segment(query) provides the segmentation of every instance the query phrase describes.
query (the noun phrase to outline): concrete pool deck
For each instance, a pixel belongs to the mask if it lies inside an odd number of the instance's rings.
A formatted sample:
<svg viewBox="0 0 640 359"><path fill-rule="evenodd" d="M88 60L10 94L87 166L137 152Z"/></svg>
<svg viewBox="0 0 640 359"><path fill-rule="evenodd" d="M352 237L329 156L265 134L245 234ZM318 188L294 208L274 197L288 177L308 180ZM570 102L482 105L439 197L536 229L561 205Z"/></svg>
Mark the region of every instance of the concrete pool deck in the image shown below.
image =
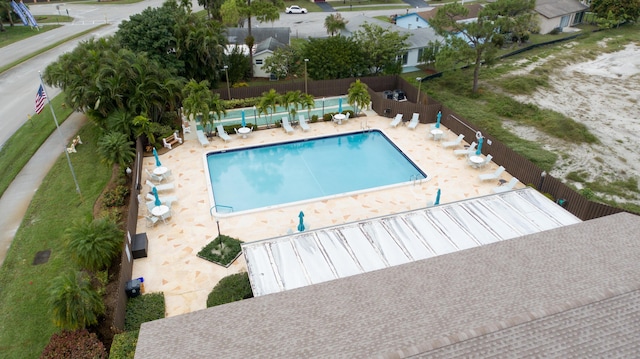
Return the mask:
<svg viewBox="0 0 640 359"><path fill-rule="evenodd" d="M445 149L428 135L430 124L420 124L414 131L402 125L394 128L389 126L391 119L369 112L368 116L349 120L341 125L325 122L312 123L310 131L304 132L297 126L293 134L286 134L281 127L253 132L246 140L234 134L232 140L226 143L215 136L208 147L202 147L193 134L187 134L183 144L160 156L161 164L172 170L175 190L165 194L179 197L172 207L173 216L166 224L159 222L153 227L146 227L146 206L141 204L138 215L137 233L146 232L149 241L147 257L134 260L132 278L144 277L145 292L164 292L167 317L205 309L207 296L222 277L247 270L244 257L240 256L228 269L196 257L197 252L217 236L216 219L209 214L210 206L203 157L206 152L324 135L359 131L365 120L369 128L381 130L415 163L430 176L430 180L406 184L390 189L369 191L364 193L219 218L219 225L221 233L249 242L285 235L297 227L299 211L305 212L305 223L314 229L426 207L428 202L434 202L438 187L442 191L441 204L491 194L498 181L478 181L478 174L493 172L498 167L494 162L480 170L471 167L464 156L455 156L452 149ZM155 165L154 157L145 157L143 167L152 170ZM444 128L444 140L453 140L457 135ZM501 178L508 181L512 177L505 172ZM143 194L151 190L144 185ZM520 183L516 188L524 187Z"/></svg>

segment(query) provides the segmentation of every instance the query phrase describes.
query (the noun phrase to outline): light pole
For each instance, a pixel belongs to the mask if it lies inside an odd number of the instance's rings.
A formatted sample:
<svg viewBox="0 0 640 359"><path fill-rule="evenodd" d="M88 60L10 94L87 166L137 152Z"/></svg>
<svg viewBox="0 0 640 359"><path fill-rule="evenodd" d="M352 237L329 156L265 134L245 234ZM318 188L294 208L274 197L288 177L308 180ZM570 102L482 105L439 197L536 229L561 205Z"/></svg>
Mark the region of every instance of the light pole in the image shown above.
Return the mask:
<svg viewBox="0 0 640 359"><path fill-rule="evenodd" d="M421 86L421 82L422 78L421 77L417 77L416 79L418 83L418 93L416 103L419 104L420 102L420 96Z"/></svg>
<svg viewBox="0 0 640 359"><path fill-rule="evenodd" d="M309 60L310 59L306 58L304 59L305 65L305 94L308 94L307 77L307 64Z"/></svg>
<svg viewBox="0 0 640 359"><path fill-rule="evenodd" d="M228 100L231 100L230 91L229 83L228 70L228 66L226 65L224 65L224 67L226 78L227 88L228 96Z"/></svg>
<svg viewBox="0 0 640 359"><path fill-rule="evenodd" d="M546 171L543 171L540 175L540 180L538 188L539 192L540 190L541 192L542 188L545 178L547 174Z"/></svg>

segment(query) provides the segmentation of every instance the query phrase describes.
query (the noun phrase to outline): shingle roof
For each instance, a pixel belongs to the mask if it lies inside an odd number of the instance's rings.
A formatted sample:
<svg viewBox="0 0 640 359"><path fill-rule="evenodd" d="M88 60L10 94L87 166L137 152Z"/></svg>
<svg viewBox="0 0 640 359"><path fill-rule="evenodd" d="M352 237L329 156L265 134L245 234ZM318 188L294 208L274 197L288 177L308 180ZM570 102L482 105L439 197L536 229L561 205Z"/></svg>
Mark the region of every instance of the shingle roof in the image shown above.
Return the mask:
<svg viewBox="0 0 640 359"><path fill-rule="evenodd" d="M269 37L256 45L255 55L257 55L261 53L266 51L270 51L272 52L276 50L278 48L283 47L286 45L272 37Z"/></svg>
<svg viewBox="0 0 640 359"><path fill-rule="evenodd" d="M143 324L138 339L136 358L215 357L231 358L364 357L394 358L438 354L445 356L468 353L475 357L494 353L510 356L538 355L548 357L622 356L637 351L638 342L635 337L640 321L640 247L636 241L640 229L640 217L622 213L577 224L359 275L284 292L272 294Z"/></svg>
<svg viewBox="0 0 640 359"><path fill-rule="evenodd" d="M271 37L284 44L289 44L290 34L290 29L287 27L266 27L254 28L252 30L252 35L254 38L254 43L257 44ZM248 28L227 28L226 31L228 40L230 44L244 44L245 39L248 34Z"/></svg>
<svg viewBox="0 0 640 359"><path fill-rule="evenodd" d="M535 11L541 15L549 19L574 13L586 10L590 8L577 0L536 0Z"/></svg>
<svg viewBox="0 0 640 359"><path fill-rule="evenodd" d="M363 15L360 15L349 19L345 27L345 29L342 33L347 36L352 36L350 35L359 30L364 23L374 24L380 26L385 29L389 29L403 34L409 34L408 42L409 44L409 49L420 48L428 46L430 42L442 42L444 39L435 32L431 27L427 27L411 30L402 28L387 22L379 20L375 18L371 18Z"/></svg>

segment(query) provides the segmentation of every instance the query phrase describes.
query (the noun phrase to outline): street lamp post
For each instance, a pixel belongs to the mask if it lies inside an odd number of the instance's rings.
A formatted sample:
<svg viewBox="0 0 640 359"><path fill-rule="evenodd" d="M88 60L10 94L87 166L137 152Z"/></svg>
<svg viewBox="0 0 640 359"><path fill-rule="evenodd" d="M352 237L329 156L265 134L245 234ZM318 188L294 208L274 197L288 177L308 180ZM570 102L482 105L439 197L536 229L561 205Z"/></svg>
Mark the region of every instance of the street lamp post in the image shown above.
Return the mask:
<svg viewBox="0 0 640 359"><path fill-rule="evenodd" d="M257 128L257 122L256 111L257 109L255 105L253 106L254 116L254 123Z"/></svg>
<svg viewBox="0 0 640 359"><path fill-rule="evenodd" d="M547 174L546 171L543 171L540 175L540 180L538 188L539 191L543 190L542 189L542 185L543 187L544 180Z"/></svg>
<svg viewBox="0 0 640 359"><path fill-rule="evenodd" d="M418 82L418 93L416 103L419 104L420 102L420 96L421 86L421 82L422 78L421 77L417 77L416 79Z"/></svg>
<svg viewBox="0 0 640 359"><path fill-rule="evenodd" d="M231 100L230 91L229 81L228 72L228 66L226 65L224 65L224 67L226 78L227 88L228 96L228 100Z"/></svg>
<svg viewBox="0 0 640 359"><path fill-rule="evenodd" d="M305 94L308 94L307 77L307 64L309 60L310 59L306 58L304 59L305 65Z"/></svg>

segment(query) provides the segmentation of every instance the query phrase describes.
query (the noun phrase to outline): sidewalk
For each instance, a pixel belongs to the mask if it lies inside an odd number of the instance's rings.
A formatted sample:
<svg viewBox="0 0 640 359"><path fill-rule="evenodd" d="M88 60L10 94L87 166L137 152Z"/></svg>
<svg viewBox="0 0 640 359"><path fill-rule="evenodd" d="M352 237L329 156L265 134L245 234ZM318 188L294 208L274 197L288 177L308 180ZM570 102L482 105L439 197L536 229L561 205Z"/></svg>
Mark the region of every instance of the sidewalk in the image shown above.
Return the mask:
<svg viewBox="0 0 640 359"><path fill-rule="evenodd" d="M17 176L0 199L0 220L0 266L3 263L9 248L36 191L51 168L71 139L86 122L86 117L83 113L73 112L70 117L59 127L65 140L61 139L57 130L52 133Z"/></svg>

